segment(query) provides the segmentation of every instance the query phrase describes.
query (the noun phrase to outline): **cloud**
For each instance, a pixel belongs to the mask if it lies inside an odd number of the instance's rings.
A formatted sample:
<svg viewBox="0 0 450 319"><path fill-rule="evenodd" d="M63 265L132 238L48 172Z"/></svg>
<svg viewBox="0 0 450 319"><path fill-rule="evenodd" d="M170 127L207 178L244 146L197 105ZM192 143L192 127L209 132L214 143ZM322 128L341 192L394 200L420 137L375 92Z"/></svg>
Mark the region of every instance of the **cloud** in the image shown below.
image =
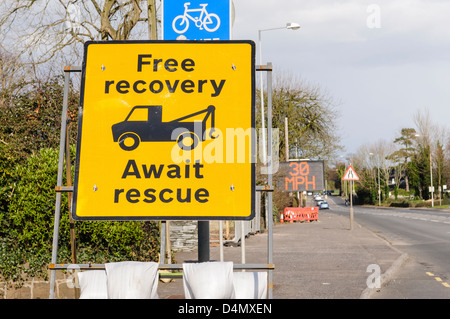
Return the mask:
<svg viewBox="0 0 450 319"><path fill-rule="evenodd" d="M447 53L450 48L450 21L447 16L450 11L450 1L426 0L351 0L331 1L327 0L317 1L280 0L276 1L235 0L236 12L235 35L256 39L258 29L262 29L281 26L288 22L298 22L302 27L295 35L287 31L264 32L264 39L269 39L272 46L276 48L283 48L289 43L289 50L297 47L300 51L315 55L327 55L330 63L340 62L360 67L364 66L371 67L385 65L420 63L433 63L437 60L447 59ZM378 14L379 27L370 27L373 17ZM265 51L270 50L265 44Z"/></svg>
<svg viewBox="0 0 450 319"><path fill-rule="evenodd" d="M319 1L293 0L262 1L257 0L234 0L236 8L235 38L249 38L257 41L257 29L283 26L287 21L301 24L301 29L297 31L280 30L263 32L263 59L274 63L275 70L282 73L288 70L292 75L301 77L326 89L336 99L343 102L339 105L343 115L340 124L343 128L341 135L348 151L356 149L358 145L374 142L380 138L391 140L401 127L413 127L411 114L422 107L430 107L438 122L446 124L450 110L446 105L449 98L448 89L450 77L446 71L450 65L448 54L450 50L450 0L343 0L339 1L323 0ZM379 9L379 27L370 27L374 12L372 5Z"/></svg>

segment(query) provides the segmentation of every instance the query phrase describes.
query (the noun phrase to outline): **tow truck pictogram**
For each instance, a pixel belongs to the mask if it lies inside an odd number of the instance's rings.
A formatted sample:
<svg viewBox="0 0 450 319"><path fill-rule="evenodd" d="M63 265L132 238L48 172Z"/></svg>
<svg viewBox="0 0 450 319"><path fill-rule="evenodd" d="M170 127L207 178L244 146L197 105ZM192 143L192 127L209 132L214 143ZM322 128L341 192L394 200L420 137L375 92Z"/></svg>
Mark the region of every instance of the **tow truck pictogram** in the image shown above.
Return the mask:
<svg viewBox="0 0 450 319"><path fill-rule="evenodd" d="M121 148L126 151L131 151L137 148L141 142L160 142L175 141L182 150L192 150L198 145L199 141L203 141L207 138L205 133L207 121L211 116L209 137L215 139L219 135L214 135L215 127L215 106L210 105L205 109L176 119L168 122L162 122L162 105L149 105L145 106L134 106L124 121L112 125L113 141L118 142ZM206 113L201 123L201 136L198 136L194 128L200 125L199 121L185 122L183 121L196 116ZM143 109L146 113L146 120L134 120L130 119L135 112L138 112Z"/></svg>

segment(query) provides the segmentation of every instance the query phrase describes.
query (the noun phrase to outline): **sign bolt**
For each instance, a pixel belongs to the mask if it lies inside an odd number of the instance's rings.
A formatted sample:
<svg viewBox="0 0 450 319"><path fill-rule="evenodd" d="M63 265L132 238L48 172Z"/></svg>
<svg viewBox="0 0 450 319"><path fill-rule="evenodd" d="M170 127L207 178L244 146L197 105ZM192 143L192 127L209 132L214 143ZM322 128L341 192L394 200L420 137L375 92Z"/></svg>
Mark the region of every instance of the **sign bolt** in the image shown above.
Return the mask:
<svg viewBox="0 0 450 319"><path fill-rule="evenodd" d="M233 190L235 189L233 184L231 184L230 189L231 191L235 191Z"/></svg>

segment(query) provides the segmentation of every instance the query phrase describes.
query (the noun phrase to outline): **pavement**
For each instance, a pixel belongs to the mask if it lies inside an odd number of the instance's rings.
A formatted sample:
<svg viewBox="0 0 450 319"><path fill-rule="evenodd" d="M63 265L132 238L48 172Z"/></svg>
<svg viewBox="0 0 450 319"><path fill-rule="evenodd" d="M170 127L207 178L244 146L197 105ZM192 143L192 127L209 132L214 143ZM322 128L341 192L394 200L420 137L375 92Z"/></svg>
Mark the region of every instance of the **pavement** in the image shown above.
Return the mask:
<svg viewBox="0 0 450 319"><path fill-rule="evenodd" d="M336 214L326 210L319 210L319 221L275 224L273 231L273 256L275 267L273 271L273 299L370 299L392 278L408 257L371 231L354 221L352 230L348 217ZM264 232L249 236L245 241L245 263L267 263L267 253L268 233ZM184 298L182 278L178 278L166 283L160 282L158 288L159 297L165 299ZM223 247L224 261L232 261L238 264L242 263L242 252L241 247L231 247ZM179 252L175 254L175 263L194 262L198 259L197 251ZM219 246L211 246L210 251L210 261L219 261ZM334 205L341 205L339 200L331 201L330 207L331 211Z"/></svg>

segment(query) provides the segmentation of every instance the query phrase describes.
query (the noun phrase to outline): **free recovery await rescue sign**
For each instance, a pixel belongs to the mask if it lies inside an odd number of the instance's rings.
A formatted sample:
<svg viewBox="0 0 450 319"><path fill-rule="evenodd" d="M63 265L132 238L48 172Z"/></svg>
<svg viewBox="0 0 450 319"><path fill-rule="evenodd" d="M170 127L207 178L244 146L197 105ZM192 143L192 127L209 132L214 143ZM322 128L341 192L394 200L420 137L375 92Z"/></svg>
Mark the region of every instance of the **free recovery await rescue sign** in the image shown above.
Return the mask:
<svg viewBox="0 0 450 319"><path fill-rule="evenodd" d="M86 42L83 63L73 204L73 218L79 220L140 220L163 219L251 219L254 213L255 167L254 62L255 44L251 41L109 41L107 42Z"/></svg>

